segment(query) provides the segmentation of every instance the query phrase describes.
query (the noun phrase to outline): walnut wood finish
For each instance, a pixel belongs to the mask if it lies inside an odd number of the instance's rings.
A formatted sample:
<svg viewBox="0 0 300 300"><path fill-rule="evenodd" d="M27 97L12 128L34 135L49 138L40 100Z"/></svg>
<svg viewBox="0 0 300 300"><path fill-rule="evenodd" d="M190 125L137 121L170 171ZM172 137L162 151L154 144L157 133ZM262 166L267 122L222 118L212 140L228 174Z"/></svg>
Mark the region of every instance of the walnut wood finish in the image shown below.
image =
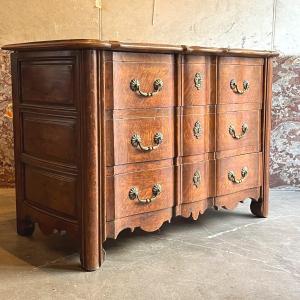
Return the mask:
<svg viewBox="0 0 300 300"><path fill-rule="evenodd" d="M209 56L202 56L186 55L185 57L184 55L183 68L184 94L183 94L185 106L196 105L202 105L213 104L214 98L214 89L211 89L211 85L215 84L215 76L214 71L216 67L215 64L216 58ZM196 75L197 74L200 76L199 85L195 85Z"/></svg>
<svg viewBox="0 0 300 300"><path fill-rule="evenodd" d="M8 45L3 48L13 50L12 59L17 211L17 230L20 235L27 236L33 234L36 222L44 233L49 234L55 231L65 231L81 242L81 264L84 269L90 271L97 269L104 260L102 245L107 238L116 238L122 229L139 227L146 231L156 231L165 222L178 215L195 219L211 206L232 209L241 201L248 197L252 199L250 209L255 216L266 217L268 212L268 173L272 70L272 58L276 53L267 51L237 50L169 45L137 44L92 40L72 40ZM228 126L233 125L235 135L239 137L244 123L249 127L241 138L235 138ZM139 147L131 141L134 134L140 135ZM156 89L153 82L157 79L162 80L163 86ZM154 137L157 132L162 134L160 142L155 145ZM139 80L139 89L131 85L132 78ZM233 78L236 85L229 84ZM247 166L247 173L241 170Z"/></svg>
<svg viewBox="0 0 300 300"><path fill-rule="evenodd" d="M163 53L167 52L172 53L180 52L189 53L200 55L207 54L211 55L230 56L260 57L271 57L278 56L278 53L273 51L239 49L203 47L196 46L176 45L163 44L141 43L129 43L117 41L104 41L93 39L71 39L67 40L61 40L43 41L6 45L1 48L5 50L22 51L49 50L92 49L106 49L118 51L141 52L152 52Z"/></svg>
<svg viewBox="0 0 300 300"><path fill-rule="evenodd" d="M174 205L174 168L171 160L164 160L158 164L146 163L137 165L136 170L122 170L122 173L117 174L113 173L107 177L107 192L106 197L107 213L106 220L110 221L137 214L164 209L165 208L172 208ZM141 203L136 199L132 200L129 196L129 192L132 187L136 187L138 189L140 197L145 199L150 197L152 193L152 189L155 184L160 184L162 189L161 193L156 198L152 203Z"/></svg>
<svg viewBox="0 0 300 300"><path fill-rule="evenodd" d="M107 93L111 92L111 96L107 98L106 105L106 109L125 109L138 108L169 107L174 106L174 56L166 54L143 54L139 53L105 52L105 67L107 71L107 77L111 78L111 80L107 80L105 86ZM156 79L161 79L163 83L162 90L152 97L144 97L135 92L130 89L130 81L136 78L140 84L140 89L146 92L149 92L153 91L153 84Z"/></svg>
<svg viewBox="0 0 300 300"><path fill-rule="evenodd" d="M255 146L255 152L260 151L261 139L261 110L255 110L253 111L245 111L229 112L217 114L217 151L228 150L246 147L249 146ZM243 125L247 125L248 129L244 135L242 130ZM230 125L235 131L236 135L232 135L230 132ZM237 138L240 134L241 138Z"/></svg>
<svg viewBox="0 0 300 300"><path fill-rule="evenodd" d="M243 58L225 57L221 57L218 61L219 66L218 67L218 103L234 103L257 102L261 102L263 97L263 64L264 60L261 58ZM239 94L234 92L230 86L230 81L235 80L239 90L244 90L243 86L243 82L246 80L249 84L249 89L243 94Z"/></svg>
<svg viewBox="0 0 300 300"><path fill-rule="evenodd" d="M216 167L217 173L216 178L216 196L224 195L255 187L261 186L261 153L253 153L251 154L247 154L234 157L224 158L216 161ZM231 171L233 171L237 179L241 179L241 171L244 167L248 167L248 174L245 178L243 182L239 183L234 183L228 179L228 174Z"/></svg>
<svg viewBox="0 0 300 300"><path fill-rule="evenodd" d="M209 106L190 106L186 107L183 107L182 119L183 119L183 156L194 155L209 152L213 152L214 150L215 141L213 136L208 133L215 131L215 114L213 113L213 109L209 109Z"/></svg>
<svg viewBox="0 0 300 300"><path fill-rule="evenodd" d="M129 163L165 159L174 157L174 109L149 109L147 110L122 110L114 111L113 116L107 115L106 119L107 133L107 166ZM141 143L145 146L155 146L154 137L156 133L161 133L163 136L162 143L155 149L151 151L143 151L138 148L133 146L131 142L132 137L136 134L141 137Z"/></svg>
<svg viewBox="0 0 300 300"><path fill-rule="evenodd" d="M201 161L201 157L197 156L190 156L185 158L184 157L182 168L183 172L182 181L182 203L186 203L195 202L212 197L214 196L214 192L215 184L214 186L215 170L215 160L207 160Z"/></svg>

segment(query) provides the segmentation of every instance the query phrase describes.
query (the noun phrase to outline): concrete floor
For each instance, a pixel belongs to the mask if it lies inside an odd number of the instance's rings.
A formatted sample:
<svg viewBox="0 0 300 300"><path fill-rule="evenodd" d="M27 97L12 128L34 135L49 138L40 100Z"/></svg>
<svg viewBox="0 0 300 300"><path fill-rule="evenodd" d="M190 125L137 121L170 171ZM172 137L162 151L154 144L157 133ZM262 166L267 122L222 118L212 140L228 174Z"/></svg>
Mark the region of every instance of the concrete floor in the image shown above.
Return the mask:
<svg viewBox="0 0 300 300"><path fill-rule="evenodd" d="M18 237L15 232L15 221L14 192L10 189L1 189L0 197L0 299L167 299L300 299L300 192L286 191L271 191L270 217L266 219L259 219L252 216L249 209L249 201L242 204L234 211L218 211L210 210L196 222L182 219L175 220L173 224L165 224L159 232L151 233L144 233L138 230L132 234L124 231L117 240L107 242L105 246L107 255L106 260L99 271L89 273L80 271L78 254L75 253L76 243L67 237L55 236L45 237L37 230L32 238Z"/></svg>

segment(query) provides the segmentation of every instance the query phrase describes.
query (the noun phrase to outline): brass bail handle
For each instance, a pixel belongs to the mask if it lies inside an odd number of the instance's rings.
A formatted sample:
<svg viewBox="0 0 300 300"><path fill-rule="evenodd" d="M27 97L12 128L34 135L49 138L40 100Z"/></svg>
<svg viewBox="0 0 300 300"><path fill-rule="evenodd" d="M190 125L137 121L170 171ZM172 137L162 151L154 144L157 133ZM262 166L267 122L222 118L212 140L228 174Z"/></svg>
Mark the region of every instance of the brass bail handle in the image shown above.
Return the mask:
<svg viewBox="0 0 300 300"><path fill-rule="evenodd" d="M156 183L152 188L152 194L150 198L141 199L139 195L139 192L137 187L131 187L129 191L128 196L130 200L135 200L137 199L139 203L147 204L153 202L159 195L162 191L162 187L160 184Z"/></svg>
<svg viewBox="0 0 300 300"><path fill-rule="evenodd" d="M151 92L144 92L140 90L140 83L138 79L132 79L130 82L130 89L134 92L135 92L139 95L145 97L151 97L155 95L162 90L163 86L163 81L160 79L156 79L153 83L153 91Z"/></svg>
<svg viewBox="0 0 300 300"><path fill-rule="evenodd" d="M131 138L131 142L132 146L140 150L145 152L149 152L154 150L156 149L162 144L163 140L163 134L160 132L155 133L155 134L153 138L154 145L146 146L142 145L142 139L140 135L138 134L134 134Z"/></svg>
<svg viewBox="0 0 300 300"><path fill-rule="evenodd" d="M240 134L236 134L235 128L231 123L228 129L230 135L235 139L240 139L245 136L248 131L249 128L247 124L245 122L242 126L242 130Z"/></svg>
<svg viewBox="0 0 300 300"><path fill-rule="evenodd" d="M250 84L248 80L244 80L243 83L243 89L239 89L235 79L232 79L230 82L230 87L233 92L240 95L244 94L245 92L249 90L250 86Z"/></svg>
<svg viewBox="0 0 300 300"><path fill-rule="evenodd" d="M229 171L228 174L228 179L232 182L236 184L239 184L243 182L247 176L249 172L247 167L243 167L241 171L241 178L239 179L237 179L235 174L234 171Z"/></svg>

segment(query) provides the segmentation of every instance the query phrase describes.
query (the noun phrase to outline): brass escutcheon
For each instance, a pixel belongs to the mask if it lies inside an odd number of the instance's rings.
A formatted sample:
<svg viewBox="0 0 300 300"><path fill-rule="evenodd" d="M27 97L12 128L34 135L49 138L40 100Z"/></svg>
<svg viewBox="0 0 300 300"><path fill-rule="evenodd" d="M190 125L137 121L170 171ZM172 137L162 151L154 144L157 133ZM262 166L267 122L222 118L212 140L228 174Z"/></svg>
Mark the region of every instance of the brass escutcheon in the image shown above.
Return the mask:
<svg viewBox="0 0 300 300"><path fill-rule="evenodd" d="M193 129L193 133L197 140L198 139L199 139L201 135L202 131L201 124L199 120L197 120L194 125Z"/></svg>
<svg viewBox="0 0 300 300"><path fill-rule="evenodd" d="M200 90L202 82L202 77L200 73L198 71L196 74L195 72L194 81L194 85L198 91L199 90Z"/></svg>
<svg viewBox="0 0 300 300"><path fill-rule="evenodd" d="M196 170L193 176L193 184L197 189L200 185L201 181L201 174L199 170Z"/></svg>

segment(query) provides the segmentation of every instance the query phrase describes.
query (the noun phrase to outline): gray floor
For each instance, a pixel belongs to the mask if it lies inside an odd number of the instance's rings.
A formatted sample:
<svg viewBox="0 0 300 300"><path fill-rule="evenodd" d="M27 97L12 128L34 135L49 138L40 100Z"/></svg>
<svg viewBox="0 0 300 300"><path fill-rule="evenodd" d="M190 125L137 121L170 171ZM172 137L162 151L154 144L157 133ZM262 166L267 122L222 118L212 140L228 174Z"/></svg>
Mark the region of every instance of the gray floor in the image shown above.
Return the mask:
<svg viewBox="0 0 300 300"><path fill-rule="evenodd" d="M99 271L90 273L80 271L78 255L74 251L75 243L67 237L55 236L45 237L38 230L31 239L17 236L15 232L14 190L1 189L0 197L0 299L7 299L300 299L300 192L286 191L271 191L270 217L266 219L255 218L250 214L248 201L241 205L234 211L222 210L218 211L210 210L196 222L180 219L171 224L164 225L160 231L148 234L137 230L133 234L124 231L116 241L109 241L105 246L107 255L105 263Z"/></svg>

